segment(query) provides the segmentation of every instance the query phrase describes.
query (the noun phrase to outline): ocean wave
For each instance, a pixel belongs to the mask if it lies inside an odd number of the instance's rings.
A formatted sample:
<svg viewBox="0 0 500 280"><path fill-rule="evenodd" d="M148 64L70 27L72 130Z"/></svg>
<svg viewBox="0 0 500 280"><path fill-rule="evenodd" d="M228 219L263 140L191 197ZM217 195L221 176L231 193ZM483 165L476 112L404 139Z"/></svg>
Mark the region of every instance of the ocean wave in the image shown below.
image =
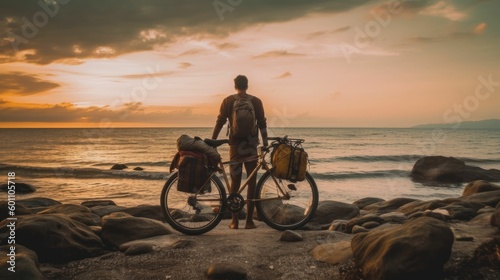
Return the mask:
<svg viewBox="0 0 500 280"><path fill-rule="evenodd" d="M16 173L19 177L43 177L41 178L53 177L86 178L121 178L138 179L161 180L166 180L170 176L168 172L137 171L100 169L98 168L82 168L60 167L49 167L14 165L0 164L0 170L3 170Z"/></svg>
<svg viewBox="0 0 500 280"><path fill-rule="evenodd" d="M407 155L387 155L365 156L348 156L334 157L322 159L317 160L320 162L336 162L341 161L364 162L406 162L415 163L419 159L425 156L419 155L414 154L414 155L409 154ZM456 157L466 163L484 163L493 164L497 163L500 164L500 159L473 158L461 157Z"/></svg>
<svg viewBox="0 0 500 280"><path fill-rule="evenodd" d="M368 156L348 156L334 157L326 159L320 161L334 162L338 161L342 161L365 162L378 162L382 161L395 162L400 162L405 161L410 162L414 162L419 159L423 157L422 155L382 155L370 156L366 155Z"/></svg>
<svg viewBox="0 0 500 280"><path fill-rule="evenodd" d="M378 171L358 172L342 172L334 173L336 172L324 173L313 173L311 174L314 179L323 180L336 180L359 179L382 178L387 177L385 178L407 177L410 175L410 171L400 170L376 170Z"/></svg>
<svg viewBox="0 0 500 280"><path fill-rule="evenodd" d="M171 162L163 161L159 161L157 162L135 162L123 163L126 165L130 167L135 166L140 166L138 167L147 166L168 167L170 163ZM102 163L96 163L91 165L94 166L108 166L110 167L114 165L116 163L108 162L104 162Z"/></svg>

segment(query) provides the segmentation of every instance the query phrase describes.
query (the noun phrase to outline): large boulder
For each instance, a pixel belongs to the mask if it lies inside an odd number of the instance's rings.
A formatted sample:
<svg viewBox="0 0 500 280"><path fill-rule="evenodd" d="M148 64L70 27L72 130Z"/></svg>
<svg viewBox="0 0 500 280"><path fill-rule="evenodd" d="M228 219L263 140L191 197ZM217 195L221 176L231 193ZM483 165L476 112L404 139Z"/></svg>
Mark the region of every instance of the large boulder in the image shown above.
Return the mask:
<svg viewBox="0 0 500 280"><path fill-rule="evenodd" d="M351 242L351 246L356 263L359 265L366 279L442 279L443 275L443 267L450 257L454 238L453 232L446 223L429 217L423 217L408 221L403 225L393 228L377 229L370 232L357 234L353 238Z"/></svg>
<svg viewBox="0 0 500 280"><path fill-rule="evenodd" d="M482 192L462 197L459 198L460 201L465 202L471 203L477 205L482 204L483 206L487 206L496 207L497 204L500 203L500 190L496 190L498 191L494 191Z"/></svg>
<svg viewBox="0 0 500 280"><path fill-rule="evenodd" d="M450 182L463 182L464 180L465 163L461 160L452 157L436 156L429 156L421 158L415 163L411 172L412 178L416 181L427 181Z"/></svg>
<svg viewBox="0 0 500 280"><path fill-rule="evenodd" d="M44 280L46 279L39 270L39 264L37 254L33 251L21 245L6 245L0 246L0 279L19 279L40 280Z"/></svg>
<svg viewBox="0 0 500 280"><path fill-rule="evenodd" d="M12 216L13 213L17 216L24 215L29 215L33 213L28 209L20 204L10 205L15 207L15 211L10 212L9 207L9 202L7 201L0 201L0 221Z"/></svg>
<svg viewBox="0 0 500 280"><path fill-rule="evenodd" d="M103 241L110 245L110 246L118 248L122 244L130 241L161 235L166 235L171 233L169 229L162 223L156 220L145 218L131 216L128 214L120 212L115 212L103 218L103 222L101 234Z"/></svg>
<svg viewBox="0 0 500 280"><path fill-rule="evenodd" d="M317 209L313 218L310 222L316 222L320 224L329 224L335 220L348 220L355 217L359 215L360 211L358 206L341 202L333 201L321 201L318 205Z"/></svg>
<svg viewBox="0 0 500 280"><path fill-rule="evenodd" d="M464 161L453 157L435 156L429 156L419 159L415 164L411 172L411 177L418 182L444 182L451 183L468 182L476 180L500 181L500 170L492 169L486 170L479 167L466 165Z"/></svg>
<svg viewBox="0 0 500 280"><path fill-rule="evenodd" d="M319 245L312 250L311 254L313 258L319 261L328 263L336 265L347 262L353 256L350 244L350 241L341 241L334 243L327 243Z"/></svg>
<svg viewBox="0 0 500 280"><path fill-rule="evenodd" d="M66 216L59 214L51 214L39 215L34 215L18 216L15 229L16 244L23 245L37 253L41 262L62 263L89 257L97 256L106 253L104 245L99 237L87 226ZM0 225L0 238L3 244L7 240L11 230L9 226L10 221L4 220Z"/></svg>
<svg viewBox="0 0 500 280"><path fill-rule="evenodd" d="M352 203L357 206L358 206L359 209L363 209L367 206L375 203L382 202L385 200L381 198L371 197L364 197L366 198L359 199Z"/></svg>

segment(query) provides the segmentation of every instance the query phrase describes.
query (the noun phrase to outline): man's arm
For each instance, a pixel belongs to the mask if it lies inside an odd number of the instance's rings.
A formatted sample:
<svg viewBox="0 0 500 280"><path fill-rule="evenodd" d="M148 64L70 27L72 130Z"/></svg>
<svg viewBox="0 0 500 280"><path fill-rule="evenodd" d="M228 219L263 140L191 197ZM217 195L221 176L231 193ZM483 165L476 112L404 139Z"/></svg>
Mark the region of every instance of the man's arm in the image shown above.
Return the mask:
<svg viewBox="0 0 500 280"><path fill-rule="evenodd" d="M220 108L218 118L217 116L216 124L213 131L212 138L213 139L217 139L219 134L227 120L226 99L222 102L222 103Z"/></svg>
<svg viewBox="0 0 500 280"><path fill-rule="evenodd" d="M255 109L257 124L259 128L262 140L263 147L264 146L268 146L268 142L267 123L265 116L264 108L261 100L259 98L258 101L258 105Z"/></svg>

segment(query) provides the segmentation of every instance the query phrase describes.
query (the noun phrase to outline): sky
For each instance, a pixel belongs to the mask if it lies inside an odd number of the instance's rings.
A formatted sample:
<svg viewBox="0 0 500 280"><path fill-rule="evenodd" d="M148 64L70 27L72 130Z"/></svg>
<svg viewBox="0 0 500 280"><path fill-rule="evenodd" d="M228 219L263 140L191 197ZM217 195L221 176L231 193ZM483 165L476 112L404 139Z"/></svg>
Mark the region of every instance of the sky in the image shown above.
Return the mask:
<svg viewBox="0 0 500 280"><path fill-rule="evenodd" d="M500 17L496 16L500 8L500 0L403 0L399 1L341 0L205 0L38 0L0 0L0 127L209 127L214 125L222 99L234 92L233 78L242 73L249 78L249 93L258 97L263 101L269 127L405 127L429 123L450 123L500 118Z"/></svg>

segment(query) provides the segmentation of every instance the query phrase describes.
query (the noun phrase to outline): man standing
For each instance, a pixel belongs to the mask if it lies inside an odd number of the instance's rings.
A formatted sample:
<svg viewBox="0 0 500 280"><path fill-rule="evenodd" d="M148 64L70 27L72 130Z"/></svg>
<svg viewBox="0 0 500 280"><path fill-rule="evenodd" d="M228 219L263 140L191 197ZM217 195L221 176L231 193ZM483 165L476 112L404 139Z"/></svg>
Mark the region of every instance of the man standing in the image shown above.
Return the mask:
<svg viewBox="0 0 500 280"><path fill-rule="evenodd" d="M258 98L247 93L248 85L248 80L246 76L238 75L234 80L234 86L237 93L226 97L222 102L213 133L212 139L216 139L227 120L229 120L229 142L230 148L229 152L231 161L239 161L241 163L231 164L230 168L231 184L231 193L236 193L241 184L243 163L241 161L253 156L257 156L257 147L259 143L258 134L259 130L264 146L268 146L267 135L267 125L262 101ZM251 229L256 227L253 221L254 201L248 201L247 208L246 224L245 229ZM247 201L255 198L256 175L249 182L247 189ZM244 164L248 177L257 165L257 158L253 160L244 162ZM232 221L229 228L238 229L238 213L232 213Z"/></svg>

